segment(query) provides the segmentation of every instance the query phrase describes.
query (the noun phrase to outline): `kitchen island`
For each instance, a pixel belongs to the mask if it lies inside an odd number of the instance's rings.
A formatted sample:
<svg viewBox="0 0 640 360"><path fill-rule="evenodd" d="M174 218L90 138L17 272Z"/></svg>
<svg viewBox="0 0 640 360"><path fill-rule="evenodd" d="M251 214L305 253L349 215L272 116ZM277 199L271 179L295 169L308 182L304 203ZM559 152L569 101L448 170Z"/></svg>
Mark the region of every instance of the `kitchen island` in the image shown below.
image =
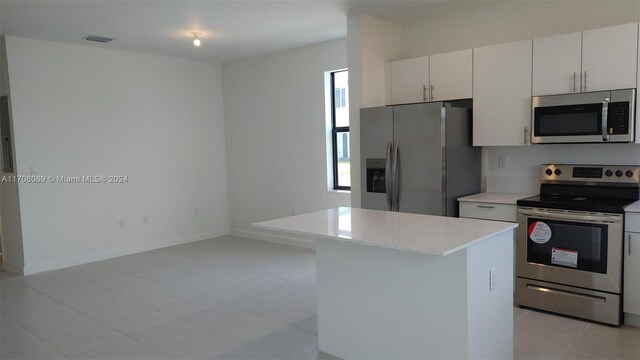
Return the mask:
<svg viewBox="0 0 640 360"><path fill-rule="evenodd" d="M505 359L513 357L513 229L518 225L510 223L391 212L342 207L258 223L252 226L280 232L312 235L316 240L318 315L318 336L319 350L341 358L445 359L480 358Z"/></svg>

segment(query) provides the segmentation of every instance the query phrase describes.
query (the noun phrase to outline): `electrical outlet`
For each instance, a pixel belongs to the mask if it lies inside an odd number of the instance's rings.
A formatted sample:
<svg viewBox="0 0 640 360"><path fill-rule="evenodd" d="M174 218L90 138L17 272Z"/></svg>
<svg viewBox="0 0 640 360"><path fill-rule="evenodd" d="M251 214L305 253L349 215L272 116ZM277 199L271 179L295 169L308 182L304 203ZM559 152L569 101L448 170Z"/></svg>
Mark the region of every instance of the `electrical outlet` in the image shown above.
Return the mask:
<svg viewBox="0 0 640 360"><path fill-rule="evenodd" d="M118 224L120 229L124 229L126 226L125 220L123 219L119 219Z"/></svg>
<svg viewBox="0 0 640 360"><path fill-rule="evenodd" d="M496 290L496 269L491 269L489 272L489 290L492 291Z"/></svg>
<svg viewBox="0 0 640 360"><path fill-rule="evenodd" d="M500 155L499 158L499 168L507 169L507 157L504 155Z"/></svg>
<svg viewBox="0 0 640 360"><path fill-rule="evenodd" d="M148 224L149 222L149 215L143 215L143 224Z"/></svg>
<svg viewBox="0 0 640 360"><path fill-rule="evenodd" d="M193 210L193 214L194 216L198 216L199 212L199 211L198 207L194 207Z"/></svg>
<svg viewBox="0 0 640 360"><path fill-rule="evenodd" d="M294 216L296 215L296 210L297 209L293 208L291 210L291 215Z"/></svg>

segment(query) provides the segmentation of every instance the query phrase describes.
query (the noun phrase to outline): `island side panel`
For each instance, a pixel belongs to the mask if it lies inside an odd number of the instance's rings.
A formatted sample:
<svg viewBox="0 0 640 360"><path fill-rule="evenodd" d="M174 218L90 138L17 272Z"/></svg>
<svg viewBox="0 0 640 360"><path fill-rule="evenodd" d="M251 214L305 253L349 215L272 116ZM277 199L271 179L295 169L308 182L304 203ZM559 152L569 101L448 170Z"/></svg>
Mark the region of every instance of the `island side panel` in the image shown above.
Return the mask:
<svg viewBox="0 0 640 360"><path fill-rule="evenodd" d="M513 263L513 231L508 231L468 248L469 268L469 358L478 359L513 359L513 279L514 274ZM493 288L491 288L490 270L495 272L495 279Z"/></svg>
<svg viewBox="0 0 640 360"><path fill-rule="evenodd" d="M319 350L345 359L364 358L460 359L468 356L468 339L467 252L466 248L448 256L438 256L323 239L316 239Z"/></svg>

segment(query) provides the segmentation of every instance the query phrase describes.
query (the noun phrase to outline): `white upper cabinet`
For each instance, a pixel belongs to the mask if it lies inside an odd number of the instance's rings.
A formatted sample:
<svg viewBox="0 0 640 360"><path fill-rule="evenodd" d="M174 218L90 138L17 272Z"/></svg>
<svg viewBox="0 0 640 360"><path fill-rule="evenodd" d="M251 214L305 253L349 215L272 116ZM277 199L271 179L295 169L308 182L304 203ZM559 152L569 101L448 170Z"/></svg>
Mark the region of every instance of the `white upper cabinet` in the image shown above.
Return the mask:
<svg viewBox="0 0 640 360"><path fill-rule="evenodd" d="M638 54L638 23L634 23L535 39L533 43L533 96L595 91L630 88L635 88L637 83L636 79Z"/></svg>
<svg viewBox="0 0 640 360"><path fill-rule="evenodd" d="M524 41L478 48L474 49L473 74L473 146L510 146L525 145L529 143L530 135L532 68L532 40Z"/></svg>
<svg viewBox="0 0 640 360"><path fill-rule="evenodd" d="M582 32L533 39L533 96L544 95L571 93L580 92L582 47Z"/></svg>
<svg viewBox="0 0 640 360"><path fill-rule="evenodd" d="M472 98L472 83L473 53L472 49L464 50L430 56L395 61L388 63L389 104L401 104L432 101L439 101Z"/></svg>
<svg viewBox="0 0 640 360"><path fill-rule="evenodd" d="M430 56L430 87L429 91L431 101L440 101L458 99L466 99L472 97L472 84L473 52L471 48L467 50L457 51Z"/></svg>
<svg viewBox="0 0 640 360"><path fill-rule="evenodd" d="M390 104L402 104L428 101L429 73L429 57L421 57L390 62Z"/></svg>
<svg viewBox="0 0 640 360"><path fill-rule="evenodd" d="M583 32L582 51L582 71L583 91L593 91L630 88L636 88L638 32L638 23L633 23L585 31Z"/></svg>

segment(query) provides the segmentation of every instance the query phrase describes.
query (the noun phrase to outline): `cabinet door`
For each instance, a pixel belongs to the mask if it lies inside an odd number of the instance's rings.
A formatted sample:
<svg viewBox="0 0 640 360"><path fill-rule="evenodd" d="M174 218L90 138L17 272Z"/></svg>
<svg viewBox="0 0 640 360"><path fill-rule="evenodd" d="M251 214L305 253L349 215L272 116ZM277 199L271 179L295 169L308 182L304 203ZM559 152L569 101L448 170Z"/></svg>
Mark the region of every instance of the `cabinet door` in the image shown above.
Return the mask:
<svg viewBox="0 0 640 360"><path fill-rule="evenodd" d="M533 41L533 96L580 92L581 67L582 45L582 32L565 34L535 39Z"/></svg>
<svg viewBox="0 0 640 360"><path fill-rule="evenodd" d="M472 49L434 55L430 56L429 63L430 69L429 73L431 86L428 90L431 101L442 101L447 100L472 98L472 78L473 56Z"/></svg>
<svg viewBox="0 0 640 360"><path fill-rule="evenodd" d="M636 88L638 32L638 23L633 23L585 31L583 33L582 80L582 91L595 91L615 89Z"/></svg>
<svg viewBox="0 0 640 360"><path fill-rule="evenodd" d="M473 81L473 140L474 146L506 146L525 145L530 142L531 94L532 52L532 40L478 48L474 49Z"/></svg>
<svg viewBox="0 0 640 360"><path fill-rule="evenodd" d="M624 312L633 314L640 315L640 233L626 233L625 240L624 280L623 309Z"/></svg>
<svg viewBox="0 0 640 360"><path fill-rule="evenodd" d="M401 104L421 102L426 101L427 91L425 90L429 85L429 57L422 57L395 61L390 63L390 92L391 104Z"/></svg>
<svg viewBox="0 0 640 360"><path fill-rule="evenodd" d="M640 106L640 95L637 89L636 94L637 98L636 103L636 109L637 113L636 118L635 141L636 143L640 143L640 119ZM638 59L637 80L637 85L640 85L640 37L639 35L638 42ZM639 28L639 32L640 34L640 30ZM640 24L639 27L640 29Z"/></svg>

